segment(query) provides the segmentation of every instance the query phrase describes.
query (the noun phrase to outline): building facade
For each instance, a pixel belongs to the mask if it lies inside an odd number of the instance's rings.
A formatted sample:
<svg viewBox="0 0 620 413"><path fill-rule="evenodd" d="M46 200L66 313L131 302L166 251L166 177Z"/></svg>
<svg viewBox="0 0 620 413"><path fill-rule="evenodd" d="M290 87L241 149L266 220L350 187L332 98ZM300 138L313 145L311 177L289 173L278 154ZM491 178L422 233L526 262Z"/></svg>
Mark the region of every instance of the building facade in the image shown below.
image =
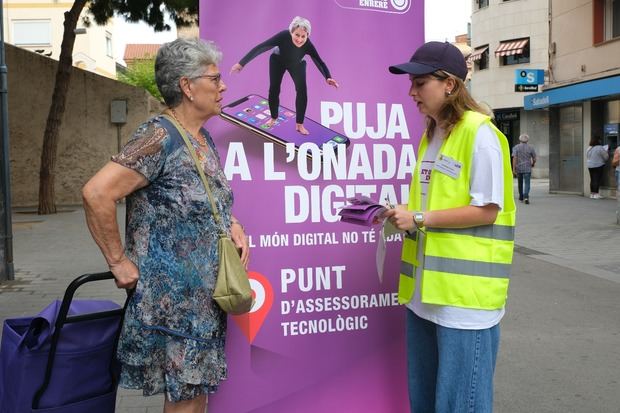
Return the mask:
<svg viewBox="0 0 620 413"><path fill-rule="evenodd" d="M529 143L536 149L538 161L531 174L535 177L547 177L549 173L549 111L526 111L524 107L524 96L529 93L522 90L539 86L532 84L527 88L517 85L517 74L539 72L543 75L548 66L549 27L548 22L548 0L473 0L472 10L471 39L472 53L469 58L473 68L470 89L475 99L493 109L497 126L507 137L511 147L517 144L520 133L527 133L530 137Z"/></svg>
<svg viewBox="0 0 620 413"><path fill-rule="evenodd" d="M620 0L550 0L550 42L549 81L542 92L525 97L525 107L530 114L546 111L550 114L550 190L589 195L589 178L586 163L586 152L592 137L600 137L611 155L619 143L620 107ZM608 162L604 176L602 194L608 196L615 196L613 172Z"/></svg>
<svg viewBox="0 0 620 413"><path fill-rule="evenodd" d="M4 38L6 42L14 45L58 60L60 56L61 46L63 35L64 12L70 10L73 3L69 1L47 0L32 1L26 0L8 0L3 3L3 16ZM76 38L73 53L73 62L75 66L110 78L116 78L115 52L113 46L114 27L112 18L105 26L98 26L91 17L91 24L87 28L83 23L83 18L88 16L86 9L81 16L76 29Z"/></svg>

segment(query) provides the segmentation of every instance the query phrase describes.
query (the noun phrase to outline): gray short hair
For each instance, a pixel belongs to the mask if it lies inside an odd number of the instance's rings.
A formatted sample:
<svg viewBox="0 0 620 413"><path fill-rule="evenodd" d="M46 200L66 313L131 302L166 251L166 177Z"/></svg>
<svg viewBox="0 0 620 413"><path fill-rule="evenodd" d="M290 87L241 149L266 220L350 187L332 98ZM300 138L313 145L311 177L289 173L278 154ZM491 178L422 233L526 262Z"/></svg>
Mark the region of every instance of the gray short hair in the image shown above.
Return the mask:
<svg viewBox="0 0 620 413"><path fill-rule="evenodd" d="M170 107L178 106L182 101L182 92L179 81L181 77L193 78L191 77L202 75L205 67L211 65L216 65L221 61L222 53L214 43L210 41L206 41L196 38L179 38L171 42L163 44L158 51L155 62L155 78L157 86L166 104Z"/></svg>
<svg viewBox="0 0 620 413"><path fill-rule="evenodd" d="M295 16L289 26L289 30L291 33L297 29L297 28L301 28L307 32L308 36L310 36L311 30L311 25L308 19L299 16Z"/></svg>
<svg viewBox="0 0 620 413"><path fill-rule="evenodd" d="M524 133L519 136L519 141L525 143L527 143L529 140L529 135L528 135Z"/></svg>

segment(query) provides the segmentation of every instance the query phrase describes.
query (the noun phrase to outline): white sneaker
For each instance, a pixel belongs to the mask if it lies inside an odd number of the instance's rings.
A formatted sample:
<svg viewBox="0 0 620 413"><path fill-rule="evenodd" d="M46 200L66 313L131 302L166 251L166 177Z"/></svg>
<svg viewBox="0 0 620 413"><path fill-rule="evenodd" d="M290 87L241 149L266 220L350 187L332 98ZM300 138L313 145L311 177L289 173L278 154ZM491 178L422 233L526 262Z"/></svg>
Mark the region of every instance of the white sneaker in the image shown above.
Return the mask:
<svg viewBox="0 0 620 413"><path fill-rule="evenodd" d="M601 198L600 194L596 193L597 194L593 194L592 198L595 199L601 199Z"/></svg>
<svg viewBox="0 0 620 413"><path fill-rule="evenodd" d="M589 197L591 198L589 199L595 199L595 195L591 193Z"/></svg>

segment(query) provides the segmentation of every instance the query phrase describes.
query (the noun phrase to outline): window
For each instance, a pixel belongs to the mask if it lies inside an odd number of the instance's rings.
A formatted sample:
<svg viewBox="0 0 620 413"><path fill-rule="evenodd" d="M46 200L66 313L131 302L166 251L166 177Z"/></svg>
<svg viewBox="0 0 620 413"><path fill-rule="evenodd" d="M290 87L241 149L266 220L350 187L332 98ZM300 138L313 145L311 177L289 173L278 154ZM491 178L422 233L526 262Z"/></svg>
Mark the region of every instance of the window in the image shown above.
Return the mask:
<svg viewBox="0 0 620 413"><path fill-rule="evenodd" d="M481 70L488 69L489 65L489 45L483 45L485 46L477 47L468 58L470 62L474 63L474 67L476 71Z"/></svg>
<svg viewBox="0 0 620 413"><path fill-rule="evenodd" d="M512 65L526 63L530 63L530 49L528 44L524 49L522 54L515 55L503 56L501 61L501 65Z"/></svg>
<svg viewBox="0 0 620 413"><path fill-rule="evenodd" d="M51 46L52 41L51 24L51 20L47 19L40 20L12 20L13 38L13 44L20 46Z"/></svg>
<svg viewBox="0 0 620 413"><path fill-rule="evenodd" d="M112 34L108 32L107 31L105 35L106 39L106 52L107 56L112 58L113 56L113 49L112 38Z"/></svg>
<svg viewBox="0 0 620 413"><path fill-rule="evenodd" d="M530 53L529 38L523 38L521 39L516 39L504 41L501 41L495 52L495 56L500 58L500 65L513 65L526 63L530 63Z"/></svg>
<svg viewBox="0 0 620 413"><path fill-rule="evenodd" d="M609 40L620 36L620 0L606 0L605 5L604 16L604 20L605 40Z"/></svg>
<svg viewBox="0 0 620 413"><path fill-rule="evenodd" d="M477 9L480 9L488 7L489 3L489 0L475 0L475 3L477 7Z"/></svg>
<svg viewBox="0 0 620 413"><path fill-rule="evenodd" d="M596 44L613 39L620 38L620 0L593 0L593 43Z"/></svg>

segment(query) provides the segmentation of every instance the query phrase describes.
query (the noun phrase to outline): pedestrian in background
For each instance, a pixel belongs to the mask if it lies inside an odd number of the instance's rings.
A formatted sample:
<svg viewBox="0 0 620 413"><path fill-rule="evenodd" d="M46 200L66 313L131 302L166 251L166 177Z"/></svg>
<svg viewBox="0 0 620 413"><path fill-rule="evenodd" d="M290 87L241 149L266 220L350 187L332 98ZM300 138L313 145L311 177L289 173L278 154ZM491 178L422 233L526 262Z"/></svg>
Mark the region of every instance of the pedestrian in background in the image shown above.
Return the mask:
<svg viewBox="0 0 620 413"><path fill-rule="evenodd" d="M499 323L504 315L514 243L515 210L509 148L506 138L491 122L484 109L473 100L464 83L467 73L466 63L459 49L447 42L428 42L417 49L409 62L389 67L391 73L409 75L410 83L409 93L420 113L426 116L426 128L418 149L418 160L412 178L408 205L398 205L383 214L395 227L406 232L401 258L398 294L399 303L406 305L409 407L413 413L458 412L490 413L493 408L493 377L499 345Z"/></svg>
<svg viewBox="0 0 620 413"><path fill-rule="evenodd" d="M590 199L600 199L599 189L604 170L605 164L609 158L609 155L606 147L601 144L601 139L598 135L594 135L590 141L586 154L587 158L587 165L590 176Z"/></svg>
<svg viewBox="0 0 620 413"><path fill-rule="evenodd" d="M620 146L619 146L614 150L614 155L612 161L612 165L615 169L616 186L620 191ZM617 196L620 196L620 194L617 194Z"/></svg>
<svg viewBox="0 0 620 413"><path fill-rule="evenodd" d="M512 163L513 175L517 176L518 182L519 201L529 204L530 203L529 198L531 171L536 162L536 154L534 148L528 144L529 140L529 135L525 134L520 134L519 139L520 143L513 147L512 154Z"/></svg>

